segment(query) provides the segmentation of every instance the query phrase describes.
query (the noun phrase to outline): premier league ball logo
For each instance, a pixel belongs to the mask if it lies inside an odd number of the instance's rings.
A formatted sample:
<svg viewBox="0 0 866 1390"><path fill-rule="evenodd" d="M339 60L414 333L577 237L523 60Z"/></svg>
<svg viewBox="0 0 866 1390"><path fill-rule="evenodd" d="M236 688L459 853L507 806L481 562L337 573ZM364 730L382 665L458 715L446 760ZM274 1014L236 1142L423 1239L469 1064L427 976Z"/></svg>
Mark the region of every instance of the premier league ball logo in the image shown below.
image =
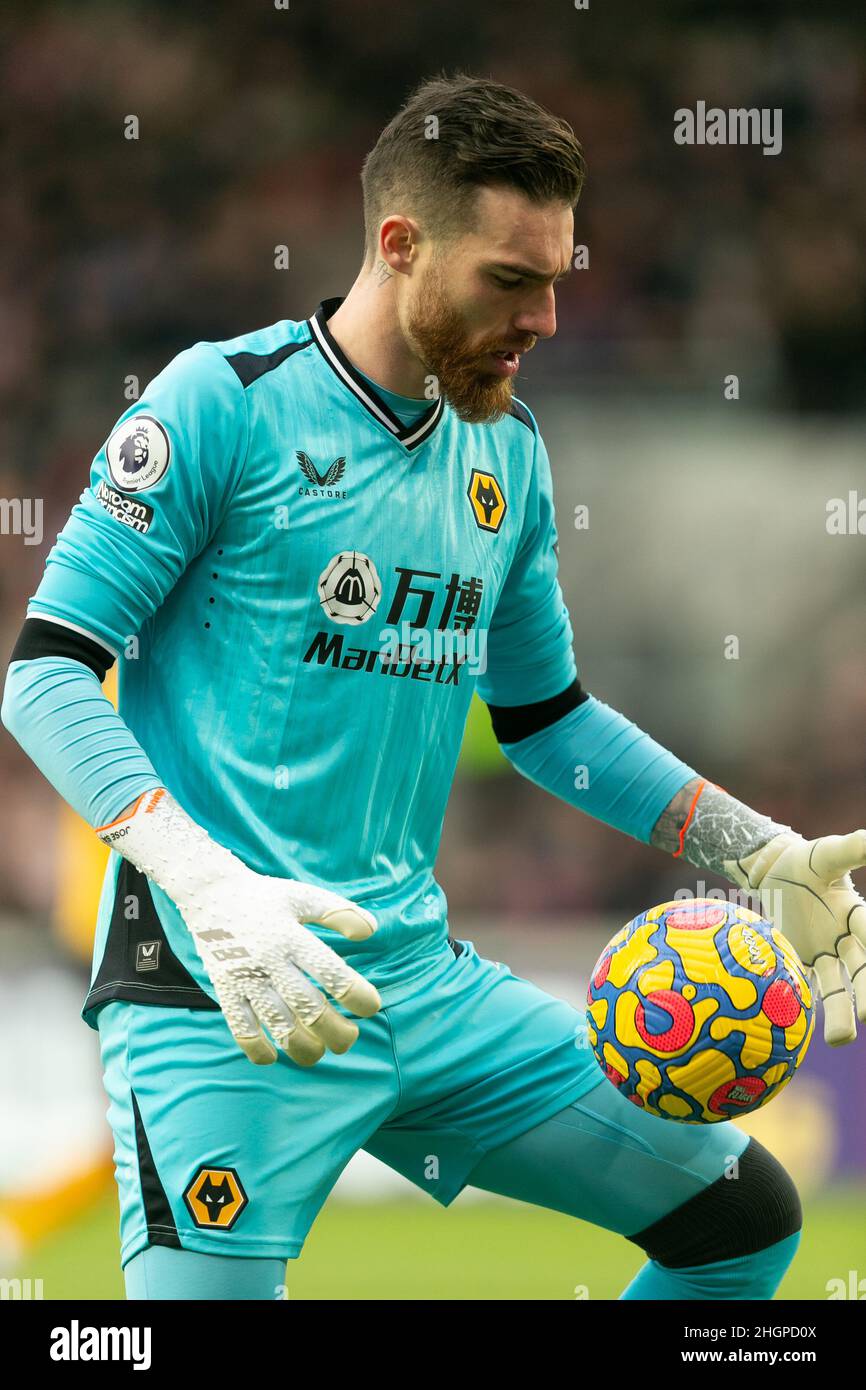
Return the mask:
<svg viewBox="0 0 866 1390"><path fill-rule="evenodd" d="M372 560L361 551L340 552L331 560L319 578L318 589L321 605L328 616L335 622L356 625L367 621L377 609L381 596L381 581Z"/></svg>

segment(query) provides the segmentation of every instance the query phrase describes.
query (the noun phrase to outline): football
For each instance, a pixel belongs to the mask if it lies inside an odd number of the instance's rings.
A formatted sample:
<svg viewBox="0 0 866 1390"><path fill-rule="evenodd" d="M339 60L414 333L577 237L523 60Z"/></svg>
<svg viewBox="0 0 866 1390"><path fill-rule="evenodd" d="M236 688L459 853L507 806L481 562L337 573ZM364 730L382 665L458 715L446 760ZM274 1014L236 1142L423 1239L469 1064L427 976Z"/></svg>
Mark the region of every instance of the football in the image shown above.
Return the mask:
<svg viewBox="0 0 866 1390"><path fill-rule="evenodd" d="M772 922L736 904L708 898L667 902L635 917L612 938L593 969L587 996L587 1026L593 1052L606 1077L635 1105L655 1115L685 1123L712 1123L757 1110L786 1086L806 1054L815 1024L812 998L805 972L792 946Z"/></svg>

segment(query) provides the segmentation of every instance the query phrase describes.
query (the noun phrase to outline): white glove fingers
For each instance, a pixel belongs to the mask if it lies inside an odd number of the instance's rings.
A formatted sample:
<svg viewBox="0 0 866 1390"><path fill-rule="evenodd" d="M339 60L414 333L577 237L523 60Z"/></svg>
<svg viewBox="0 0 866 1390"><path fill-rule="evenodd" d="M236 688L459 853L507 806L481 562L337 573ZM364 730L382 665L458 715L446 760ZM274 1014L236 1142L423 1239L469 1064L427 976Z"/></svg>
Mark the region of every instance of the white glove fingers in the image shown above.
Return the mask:
<svg viewBox="0 0 866 1390"><path fill-rule="evenodd" d="M309 884L292 881L290 885L292 902L295 915L301 923L313 922L337 931L350 940L367 940L377 928L377 922L373 914L334 891Z"/></svg>
<svg viewBox="0 0 866 1390"><path fill-rule="evenodd" d="M277 1051L260 1028L256 1036L246 1036L234 1035L237 1042L251 1062L257 1065L270 1065L277 1060Z"/></svg>
<svg viewBox="0 0 866 1390"><path fill-rule="evenodd" d="M334 1010L320 992L291 964L275 966L271 972L271 979L282 1000L290 1000L297 1027L289 1046L277 1039L293 1059L306 1066L320 1058L326 1049L338 1054L346 1053L360 1035L357 1026Z"/></svg>
<svg viewBox="0 0 866 1390"><path fill-rule="evenodd" d="M842 963L836 956L821 954L816 958L813 965L824 1006L824 1039L829 1046L839 1046L854 1041L856 1037L856 1022L853 1006Z"/></svg>
<svg viewBox="0 0 866 1390"><path fill-rule="evenodd" d="M263 1022L279 1046L290 1056L302 1065L311 1065L320 1059L324 1052L324 1046L312 1036L286 1002L282 989L274 988L270 982L256 982L249 992L251 1002L259 1019Z"/></svg>
<svg viewBox="0 0 866 1390"><path fill-rule="evenodd" d="M377 924L373 914L354 905L330 909L308 920L338 932L348 939L354 941L366 940L375 932Z"/></svg>
<svg viewBox="0 0 866 1390"><path fill-rule="evenodd" d="M275 958L269 964L267 985L260 989L254 1001L258 1013L258 997L268 1002L271 1009L280 1021L278 1026L284 1031L293 1029L296 1022L301 1022L307 1028L318 1019L326 1005L324 996L291 961ZM270 1019L263 1019L270 1026Z"/></svg>
<svg viewBox="0 0 866 1390"><path fill-rule="evenodd" d="M319 1057L326 1047L339 1055L348 1051L360 1034L357 1026L337 1012L294 963L277 962L270 971L270 978L283 1001L288 1001L294 1016L305 1030L312 1046L314 1041L320 1048Z"/></svg>
<svg viewBox="0 0 866 1390"><path fill-rule="evenodd" d="M866 949L854 935L847 935L840 940L838 950L853 985L857 1018L862 1022L866 1022Z"/></svg>
<svg viewBox="0 0 866 1390"><path fill-rule="evenodd" d="M375 987L362 976L352 971L354 978L345 991L341 993L333 992L333 998L351 1013L359 1017L365 1018L374 1015L381 1007L381 999Z"/></svg>
<svg viewBox="0 0 866 1390"><path fill-rule="evenodd" d="M246 998L236 997L229 1002L221 999L221 1007L231 1033L250 1061L258 1065L270 1065L277 1059L277 1052L261 1028L252 1008Z"/></svg>
<svg viewBox="0 0 866 1390"><path fill-rule="evenodd" d="M263 985L257 992L255 1001L256 1009L279 1045L300 1065L311 1065L321 1059L326 1049L338 1054L346 1053L360 1035L357 1026L334 1010L315 987L295 967L276 965L269 974L272 985Z"/></svg>
<svg viewBox="0 0 866 1390"><path fill-rule="evenodd" d="M329 947L312 933L304 933L297 942L293 941L290 948L292 962L318 981L327 994L359 1017L368 1017L376 1013L381 1006L381 1000L374 986L350 966Z"/></svg>
<svg viewBox="0 0 866 1390"><path fill-rule="evenodd" d="M848 873L866 865L866 830L860 829L843 836L833 835L821 837L813 843L809 857L809 868L827 883L834 882Z"/></svg>
<svg viewBox="0 0 866 1390"><path fill-rule="evenodd" d="M309 1025L309 1030L328 1050L340 1055L347 1053L359 1036L358 1026L340 1014L327 1003L319 1018Z"/></svg>
<svg viewBox="0 0 866 1390"><path fill-rule="evenodd" d="M317 1038L302 1024L298 1023L294 1031L279 1042L289 1057L297 1064L303 1067L309 1067L320 1061L325 1052L325 1048L321 1041Z"/></svg>

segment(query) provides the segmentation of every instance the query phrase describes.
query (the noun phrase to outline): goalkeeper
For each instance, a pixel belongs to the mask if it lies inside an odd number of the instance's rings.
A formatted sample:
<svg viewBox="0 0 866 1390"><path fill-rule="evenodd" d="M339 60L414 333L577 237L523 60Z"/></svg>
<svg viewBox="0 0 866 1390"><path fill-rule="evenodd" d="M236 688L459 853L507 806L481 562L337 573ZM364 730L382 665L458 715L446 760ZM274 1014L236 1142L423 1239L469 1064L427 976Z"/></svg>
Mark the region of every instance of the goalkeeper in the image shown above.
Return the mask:
<svg viewBox="0 0 866 1390"><path fill-rule="evenodd" d="M50 554L8 669L2 719L57 789L110 846L84 1018L99 1031L121 1203L121 1255L129 1298L272 1298L343 1167L359 1148L375 1154L447 1206L467 1183L563 1211L623 1234L649 1257L623 1298L771 1298L797 1248L802 1213L790 1176L760 1144L730 1126L680 1126L640 1112L598 1075L582 1014L450 935L445 897L432 872L472 691L487 701L498 740L518 771L592 817L763 893L821 988L827 1042L848 1043L866 1008L864 912L848 873L866 861L865 833L808 841L735 801L580 686L559 582L549 461L533 415L511 393L521 354L555 331L554 284L568 269L584 160L571 128L519 93L484 80L442 77L420 86L383 133L364 165L366 260L346 298L324 301L310 317L182 351L124 414L95 458L89 484ZM484 661L457 650L421 660L415 646L439 633L485 636ZM112 662L119 662L119 712L99 688ZM428 112L438 112L439 139L423 138ZM574 790L575 765L589 768L588 788Z"/></svg>

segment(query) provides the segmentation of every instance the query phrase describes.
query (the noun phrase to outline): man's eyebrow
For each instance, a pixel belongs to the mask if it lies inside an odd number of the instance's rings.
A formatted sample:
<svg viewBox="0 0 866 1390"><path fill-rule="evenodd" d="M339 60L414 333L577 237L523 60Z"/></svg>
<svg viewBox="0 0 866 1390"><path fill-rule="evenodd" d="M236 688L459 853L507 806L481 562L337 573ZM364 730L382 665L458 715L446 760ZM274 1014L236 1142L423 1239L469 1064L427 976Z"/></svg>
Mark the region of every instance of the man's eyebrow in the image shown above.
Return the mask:
<svg viewBox="0 0 866 1390"><path fill-rule="evenodd" d="M489 264L488 269L501 270L534 281L543 282L551 279L549 275L522 264L503 262ZM570 262L567 268L552 277L554 281L562 279L572 271L572 265Z"/></svg>

